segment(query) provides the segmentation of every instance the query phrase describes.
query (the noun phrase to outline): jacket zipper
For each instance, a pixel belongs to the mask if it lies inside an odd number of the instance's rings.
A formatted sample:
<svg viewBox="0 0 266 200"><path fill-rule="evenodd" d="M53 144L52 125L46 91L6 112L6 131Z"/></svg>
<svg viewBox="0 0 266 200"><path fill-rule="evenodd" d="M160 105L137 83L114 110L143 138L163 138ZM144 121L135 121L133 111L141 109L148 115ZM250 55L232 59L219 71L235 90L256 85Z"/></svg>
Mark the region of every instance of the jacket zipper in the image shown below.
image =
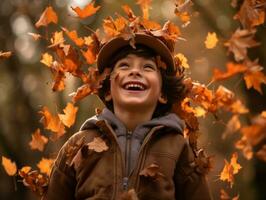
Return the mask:
<svg viewBox="0 0 266 200"><path fill-rule="evenodd" d="M127 131L126 134L126 138L125 155L125 168L126 166L125 174L123 178L123 188L124 190L128 190L128 184L130 171L131 161L131 143L132 133L131 131Z"/></svg>

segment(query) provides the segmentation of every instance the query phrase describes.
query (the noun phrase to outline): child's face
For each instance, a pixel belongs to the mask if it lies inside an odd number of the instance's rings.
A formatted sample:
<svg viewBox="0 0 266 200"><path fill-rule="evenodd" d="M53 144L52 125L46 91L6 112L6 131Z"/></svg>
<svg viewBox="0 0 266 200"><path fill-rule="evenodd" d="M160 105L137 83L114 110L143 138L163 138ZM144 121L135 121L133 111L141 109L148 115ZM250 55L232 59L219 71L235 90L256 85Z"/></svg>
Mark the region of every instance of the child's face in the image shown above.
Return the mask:
<svg viewBox="0 0 266 200"><path fill-rule="evenodd" d="M144 58L133 54L129 54L129 55L117 61L113 69L111 76L111 85L110 89L111 95L113 102L114 109L119 108L120 110L127 109L141 109L138 111L142 112L141 108L145 109L153 109L152 112L155 110L158 100L161 95L162 82L162 78L160 72L154 59L152 58Z"/></svg>

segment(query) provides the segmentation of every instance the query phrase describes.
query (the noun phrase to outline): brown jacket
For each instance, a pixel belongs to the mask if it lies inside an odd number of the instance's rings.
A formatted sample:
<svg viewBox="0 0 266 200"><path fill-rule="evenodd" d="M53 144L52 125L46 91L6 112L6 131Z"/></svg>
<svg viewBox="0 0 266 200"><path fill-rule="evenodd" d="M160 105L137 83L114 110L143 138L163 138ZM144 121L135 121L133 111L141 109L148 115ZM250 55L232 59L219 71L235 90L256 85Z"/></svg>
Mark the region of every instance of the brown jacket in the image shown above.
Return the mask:
<svg viewBox="0 0 266 200"><path fill-rule="evenodd" d="M63 200L78 199L104 200L119 199L126 192L133 188L140 200L172 200L176 199L189 200L207 200L211 199L204 175L199 171L195 161L194 153L184 138L183 135L176 131L170 131L162 125L154 126L147 134L142 142L139 152L137 160L132 171L128 173L125 159L127 158L123 156L116 134L111 126L104 120L100 120L95 123L97 127L86 129L75 134L68 141L61 149L57 158L51 174L48 190L44 199L52 200L65 199ZM107 150L100 152L90 149L88 144L96 137L101 137L108 146Z"/></svg>

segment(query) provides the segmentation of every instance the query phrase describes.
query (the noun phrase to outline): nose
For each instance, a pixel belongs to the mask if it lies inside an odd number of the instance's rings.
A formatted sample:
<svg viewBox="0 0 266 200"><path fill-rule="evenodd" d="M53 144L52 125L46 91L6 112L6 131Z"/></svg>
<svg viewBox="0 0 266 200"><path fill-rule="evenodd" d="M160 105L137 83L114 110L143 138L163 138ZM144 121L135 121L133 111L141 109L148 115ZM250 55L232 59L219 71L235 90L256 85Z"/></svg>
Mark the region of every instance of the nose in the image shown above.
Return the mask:
<svg viewBox="0 0 266 200"><path fill-rule="evenodd" d="M129 73L129 76L141 76L141 70L137 67L132 67Z"/></svg>

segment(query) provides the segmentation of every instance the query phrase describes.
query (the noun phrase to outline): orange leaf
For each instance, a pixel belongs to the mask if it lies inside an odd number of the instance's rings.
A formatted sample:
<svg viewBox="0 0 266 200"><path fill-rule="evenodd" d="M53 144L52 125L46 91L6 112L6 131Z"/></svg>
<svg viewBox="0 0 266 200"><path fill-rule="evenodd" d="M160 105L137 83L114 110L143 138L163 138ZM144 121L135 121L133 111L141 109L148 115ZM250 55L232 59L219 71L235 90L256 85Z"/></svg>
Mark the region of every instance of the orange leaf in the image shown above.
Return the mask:
<svg viewBox="0 0 266 200"><path fill-rule="evenodd" d="M65 114L60 114L58 115L60 119L63 123L65 126L70 127L74 124L76 118L76 114L78 110L78 107L73 107L75 106L71 103L68 103L65 109L63 110Z"/></svg>
<svg viewBox="0 0 266 200"><path fill-rule="evenodd" d="M10 51L4 52L0 51L0 58L5 58L5 59L10 57L12 54L12 52Z"/></svg>
<svg viewBox="0 0 266 200"><path fill-rule="evenodd" d="M51 6L48 6L44 11L41 16L39 20L38 19L38 23L37 21L35 25L38 29L41 26L46 26L51 23L53 23L57 24L58 20L57 14L56 13Z"/></svg>
<svg viewBox="0 0 266 200"><path fill-rule="evenodd" d="M92 90L89 84L85 84L81 86L77 89L77 91L70 94L68 95L71 96L72 96L72 102L76 103L77 101L82 99L92 93Z"/></svg>
<svg viewBox="0 0 266 200"><path fill-rule="evenodd" d="M228 135L237 131L241 128L241 124L239 120L239 116L237 115L233 115L231 119L229 120L227 124L226 129L223 134L222 137L223 139L227 137L225 136L229 136Z"/></svg>
<svg viewBox="0 0 266 200"><path fill-rule="evenodd" d="M266 84L266 76L262 73L264 72L258 71L254 71L256 72L250 71L249 71L245 73L244 78L247 88L250 89L252 87L256 90L261 94L262 94L261 85L262 84Z"/></svg>
<svg viewBox="0 0 266 200"><path fill-rule="evenodd" d="M54 163L54 159L50 159L42 158L42 159L37 165L37 166L40 170L40 172L48 175L49 176L53 165Z"/></svg>
<svg viewBox="0 0 266 200"><path fill-rule="evenodd" d="M215 47L218 41L217 36L215 32L211 33L209 31L205 41L205 46L207 49L211 49Z"/></svg>
<svg viewBox="0 0 266 200"><path fill-rule="evenodd" d="M229 62L228 64L227 62L226 68L227 66L227 70L226 72L222 72L218 69L214 69L213 79L214 81L227 79L239 73L241 73L247 71L247 67L245 65L241 64L233 63L234 62Z"/></svg>
<svg viewBox="0 0 266 200"><path fill-rule="evenodd" d="M266 118L266 111L262 111L261 114L262 117Z"/></svg>
<svg viewBox="0 0 266 200"><path fill-rule="evenodd" d="M48 108L44 106L41 111L38 112L42 115L41 123L42 122L43 124L45 129L47 129L52 131L56 134L52 137L52 139L56 139L62 136L65 132L65 128L63 124L60 120L58 116L54 116L49 112Z"/></svg>
<svg viewBox="0 0 266 200"><path fill-rule="evenodd" d="M242 152L244 156L247 160L250 160L253 156L253 154L252 147L248 141L246 136L242 136L242 138L235 143L235 147L238 149L242 150Z"/></svg>
<svg viewBox="0 0 266 200"><path fill-rule="evenodd" d="M105 151L109 150L108 149L108 147L103 139L99 137L95 137L92 142L88 143L88 147L90 150L94 150L94 151L99 153Z"/></svg>
<svg viewBox="0 0 266 200"><path fill-rule="evenodd" d="M157 22L146 19L142 19L141 24L145 29L150 30L157 30L161 29L161 25L158 23Z"/></svg>
<svg viewBox="0 0 266 200"><path fill-rule="evenodd" d="M87 51L85 51L81 50L82 53L86 60L88 64L93 64L96 60L96 56L93 52L91 48L88 48Z"/></svg>
<svg viewBox="0 0 266 200"><path fill-rule="evenodd" d="M13 176L15 175L17 171L17 167L15 163L16 162L13 162L9 159L3 156L2 157L2 164L6 172L9 176Z"/></svg>
<svg viewBox="0 0 266 200"><path fill-rule="evenodd" d="M224 181L228 181L230 184L232 188L234 181L234 175L237 174L242 167L237 162L238 155L237 153L233 153L229 164L227 160L225 160L225 165L220 175L220 180Z"/></svg>
<svg viewBox="0 0 266 200"><path fill-rule="evenodd" d="M232 52L234 55L235 60L238 61L244 60L247 56L247 48L251 48L259 45L260 44L253 39L255 35L256 31L255 29L249 30L243 29L245 30L237 29L232 36L224 45L228 47L228 51Z"/></svg>
<svg viewBox="0 0 266 200"><path fill-rule="evenodd" d="M45 145L48 141L48 140L45 136L41 135L40 129L37 129L32 135L32 139L29 143L30 146L32 150L36 149L40 151L43 151Z"/></svg>
<svg viewBox="0 0 266 200"><path fill-rule="evenodd" d="M123 5L122 8L127 15L129 19L129 21L133 21L137 18L131 8L127 5Z"/></svg>
<svg viewBox="0 0 266 200"><path fill-rule="evenodd" d="M70 31L69 32L66 28L62 28L71 40L78 46L82 46L84 44L84 40L83 39L78 37L76 30Z"/></svg>
<svg viewBox="0 0 266 200"><path fill-rule="evenodd" d="M76 8L71 7L76 13L80 18L85 18L91 16L97 12L100 8L100 6L94 7L94 3L96 2L93 1L86 5L84 9L80 9L79 7L74 7Z"/></svg>
<svg viewBox="0 0 266 200"><path fill-rule="evenodd" d="M150 5L152 0L137 0L137 4L139 4L141 8L143 14L143 18L145 19L149 19L149 11Z"/></svg>

